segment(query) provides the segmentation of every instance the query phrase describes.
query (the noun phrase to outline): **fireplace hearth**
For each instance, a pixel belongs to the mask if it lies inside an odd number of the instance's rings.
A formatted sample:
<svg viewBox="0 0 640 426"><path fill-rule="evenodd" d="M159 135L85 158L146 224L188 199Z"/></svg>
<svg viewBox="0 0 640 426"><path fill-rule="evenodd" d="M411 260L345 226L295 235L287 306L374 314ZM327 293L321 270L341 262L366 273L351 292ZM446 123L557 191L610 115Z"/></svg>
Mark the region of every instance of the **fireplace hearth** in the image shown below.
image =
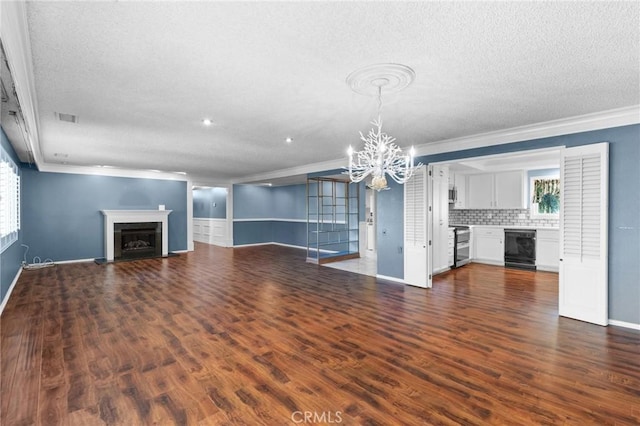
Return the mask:
<svg viewBox="0 0 640 426"><path fill-rule="evenodd" d="M113 235L114 241L114 261L141 258L158 257L162 256L162 222L139 222L137 223L114 223L114 231Z"/></svg>

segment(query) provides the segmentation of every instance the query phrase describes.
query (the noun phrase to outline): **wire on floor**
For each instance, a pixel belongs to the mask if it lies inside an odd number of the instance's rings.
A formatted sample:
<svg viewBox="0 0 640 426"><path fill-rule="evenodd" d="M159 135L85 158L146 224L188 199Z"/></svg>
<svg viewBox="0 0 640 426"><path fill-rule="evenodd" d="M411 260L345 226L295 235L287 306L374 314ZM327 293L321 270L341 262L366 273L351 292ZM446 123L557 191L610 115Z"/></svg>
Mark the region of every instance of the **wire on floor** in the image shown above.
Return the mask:
<svg viewBox="0 0 640 426"><path fill-rule="evenodd" d="M23 270L32 270L55 266L55 264L51 259L47 258L43 261L39 256L35 256L31 264L27 264L27 254L29 250L29 246L21 243L21 246L26 248L23 258L22 265Z"/></svg>

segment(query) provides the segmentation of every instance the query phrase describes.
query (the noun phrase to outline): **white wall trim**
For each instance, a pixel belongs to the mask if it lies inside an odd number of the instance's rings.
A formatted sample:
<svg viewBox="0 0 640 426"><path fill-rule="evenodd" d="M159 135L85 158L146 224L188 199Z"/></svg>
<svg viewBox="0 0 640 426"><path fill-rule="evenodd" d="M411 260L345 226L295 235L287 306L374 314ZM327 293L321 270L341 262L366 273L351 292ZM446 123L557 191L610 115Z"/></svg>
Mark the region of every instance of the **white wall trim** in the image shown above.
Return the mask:
<svg viewBox="0 0 640 426"><path fill-rule="evenodd" d="M633 323L609 319L608 322L609 325L617 326L622 327L638 330L640 330L640 323L636 324L637 323Z"/></svg>
<svg viewBox="0 0 640 426"><path fill-rule="evenodd" d="M228 234L227 219L221 218L193 218L193 241L219 246L228 247Z"/></svg>
<svg viewBox="0 0 640 426"><path fill-rule="evenodd" d="M271 172L256 174L232 180L232 183L236 184L245 183L265 181L282 178L311 173L329 171L327 170L341 169L347 166L347 159L345 155L344 159L340 159L298 166L290 168L278 170Z"/></svg>
<svg viewBox="0 0 640 426"><path fill-rule="evenodd" d="M148 179L165 180L185 181L190 183L188 175L176 172L170 172L146 170L129 169L113 167L87 166L56 164L43 162L37 163L39 172L61 173L91 175L115 177L136 178Z"/></svg>
<svg viewBox="0 0 640 426"><path fill-rule="evenodd" d="M18 281L19 277L20 277L23 270L23 269L24 268L20 267L13 280L5 296L0 305L0 316L7 304L11 294Z"/></svg>
<svg viewBox="0 0 640 426"><path fill-rule="evenodd" d="M486 133L422 144L415 147L417 156L430 155L476 148L499 145L543 138L617 127L640 123L640 104L627 107L560 119Z"/></svg>
<svg viewBox="0 0 640 426"><path fill-rule="evenodd" d="M408 284L404 279L378 274L376 274L376 278L378 279L390 281L399 283L404 284Z"/></svg>
<svg viewBox="0 0 640 426"><path fill-rule="evenodd" d="M275 242L271 241L273 242L256 243L244 244L236 245L232 246L235 248L248 247L255 246L272 245L276 245L280 246L306 250L308 248L305 246L300 246L281 243Z"/></svg>
<svg viewBox="0 0 640 426"><path fill-rule="evenodd" d="M287 244L276 242L272 242L272 244L285 247L294 248L304 250L308 249L307 248L306 246L302 246Z"/></svg>
<svg viewBox="0 0 640 426"><path fill-rule="evenodd" d="M193 197L192 182L189 180L187 180L186 196L187 196L186 206L187 214L187 251L194 251L194 237L193 208Z"/></svg>
<svg viewBox="0 0 640 426"><path fill-rule="evenodd" d="M39 142L39 119L33 69L31 45L28 29L26 9L26 2L2 2L2 12L0 24L0 35L14 83L16 93L27 129L25 133L26 142L37 166L42 162L42 155Z"/></svg>
<svg viewBox="0 0 640 426"><path fill-rule="evenodd" d="M216 221L225 222L226 224L227 219L225 218L216 218L198 217L193 217L194 220L201 220L212 221Z"/></svg>
<svg viewBox="0 0 640 426"><path fill-rule="evenodd" d="M90 262L94 262L95 260L95 258L88 258L84 259L76 259L72 260L56 261L53 262L54 265L61 264L83 263Z"/></svg>
<svg viewBox="0 0 640 426"><path fill-rule="evenodd" d="M275 218L244 218L238 219L234 218L232 222L252 222L269 221L290 222L307 223L307 219L297 219Z"/></svg>
<svg viewBox="0 0 640 426"><path fill-rule="evenodd" d="M231 246L234 248L250 247L255 246L259 246L275 244L274 242L265 242L263 243L257 243L241 244Z"/></svg>

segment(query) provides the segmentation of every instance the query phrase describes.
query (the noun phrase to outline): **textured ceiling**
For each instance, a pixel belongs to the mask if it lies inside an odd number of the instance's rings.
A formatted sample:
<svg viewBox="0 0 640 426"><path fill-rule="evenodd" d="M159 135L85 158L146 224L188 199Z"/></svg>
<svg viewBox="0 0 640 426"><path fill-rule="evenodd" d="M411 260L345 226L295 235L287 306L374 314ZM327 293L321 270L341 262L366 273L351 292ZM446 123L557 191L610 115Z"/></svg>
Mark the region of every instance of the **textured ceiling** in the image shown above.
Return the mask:
<svg viewBox="0 0 640 426"><path fill-rule="evenodd" d="M280 2L31 2L27 7L40 123L40 147L46 162L177 171L223 180L342 158L349 143L358 146L358 130L366 131L377 110L375 99L353 93L344 81L348 74L361 67L377 63L401 63L415 69L416 81L404 91L384 97L384 128L401 146L416 145L639 104L639 3L586 2L417 2ZM57 121L55 112L77 114L78 124ZM200 121L209 116L216 125L204 127ZM295 140L290 145L283 142L288 135Z"/></svg>

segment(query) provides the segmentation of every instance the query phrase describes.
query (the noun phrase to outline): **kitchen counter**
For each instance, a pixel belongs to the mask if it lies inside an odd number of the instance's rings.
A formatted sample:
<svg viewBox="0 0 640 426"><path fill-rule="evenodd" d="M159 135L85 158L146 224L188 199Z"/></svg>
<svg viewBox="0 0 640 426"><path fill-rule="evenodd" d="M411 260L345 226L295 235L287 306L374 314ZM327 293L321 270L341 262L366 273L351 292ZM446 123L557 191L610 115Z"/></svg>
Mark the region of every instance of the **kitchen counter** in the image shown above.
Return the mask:
<svg viewBox="0 0 640 426"><path fill-rule="evenodd" d="M459 224L449 224L453 227L460 226L465 226L471 228L479 228L477 227L500 229L517 229L534 230L532 229L539 230L537 229L546 230L559 230L559 227L547 226L536 226L514 225L481 225Z"/></svg>

